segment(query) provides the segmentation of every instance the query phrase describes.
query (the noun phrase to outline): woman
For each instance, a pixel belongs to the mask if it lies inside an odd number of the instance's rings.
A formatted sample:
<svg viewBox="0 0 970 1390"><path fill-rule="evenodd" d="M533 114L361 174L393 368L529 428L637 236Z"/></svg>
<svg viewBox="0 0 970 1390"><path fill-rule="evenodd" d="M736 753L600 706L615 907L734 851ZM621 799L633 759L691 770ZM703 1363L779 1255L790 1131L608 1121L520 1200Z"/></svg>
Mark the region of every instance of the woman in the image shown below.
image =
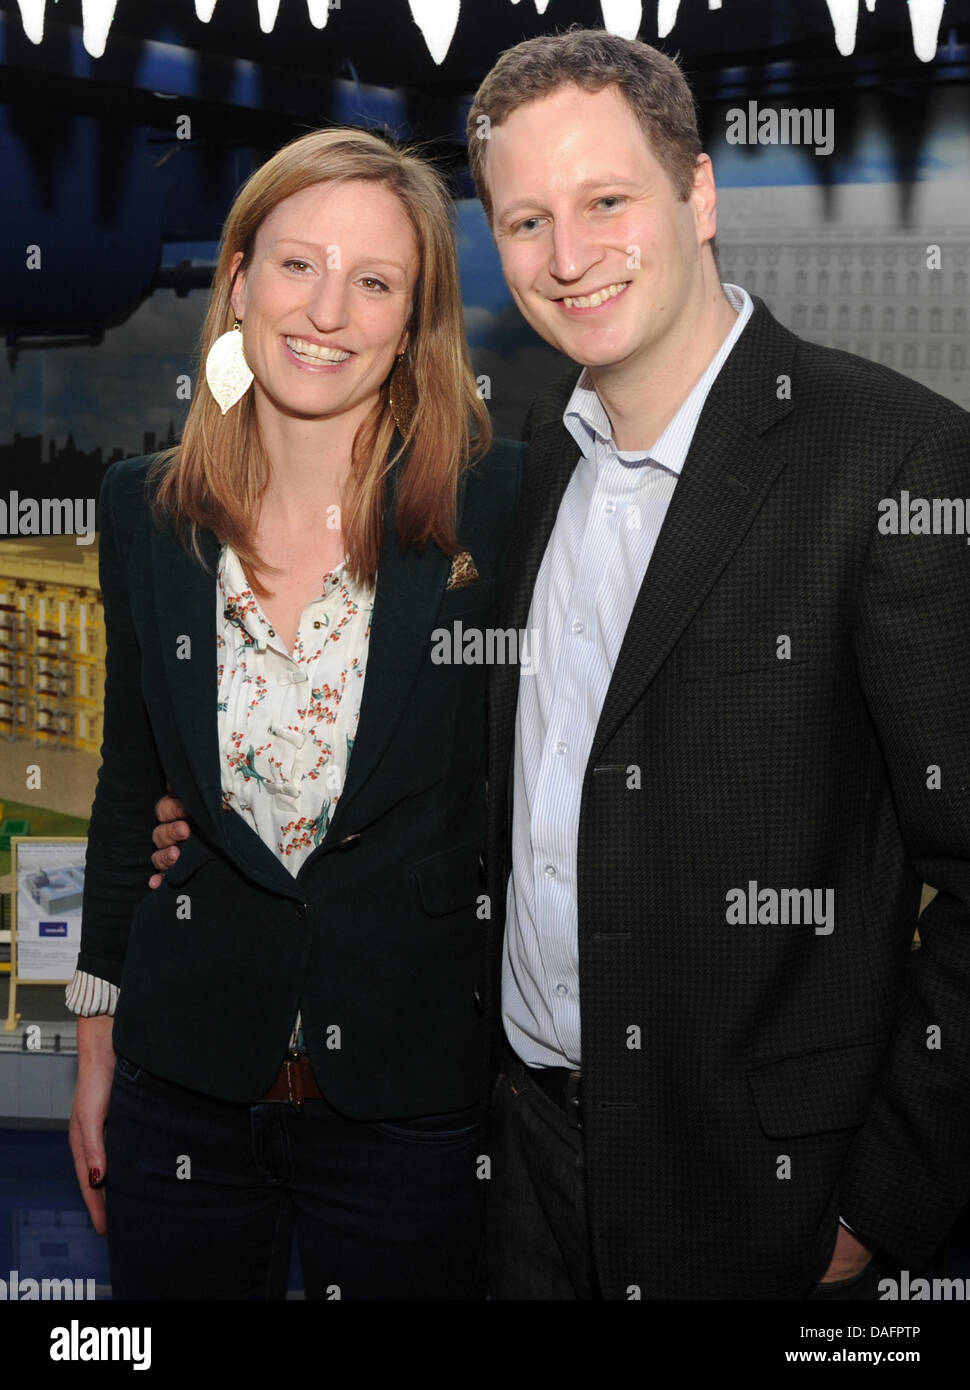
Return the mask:
<svg viewBox="0 0 970 1390"><path fill-rule="evenodd" d="M480 1298L478 1120L480 1061L476 991L482 907L478 867L484 827L484 667L431 660L434 630L490 625L498 554L517 491L520 446L490 441L465 346L449 199L438 176L421 160L367 133L333 129L298 138L255 173L238 195L225 226L202 343L208 387L199 382L180 445L167 455L115 464L102 485L100 559L108 642L103 759L91 821L79 969L67 996L78 1017L79 1076L70 1130L76 1169L95 1227L107 1231L114 1297L282 1298L295 1230L308 1298ZM155 804L167 785L177 789L193 831L157 893L144 891Z"/></svg>

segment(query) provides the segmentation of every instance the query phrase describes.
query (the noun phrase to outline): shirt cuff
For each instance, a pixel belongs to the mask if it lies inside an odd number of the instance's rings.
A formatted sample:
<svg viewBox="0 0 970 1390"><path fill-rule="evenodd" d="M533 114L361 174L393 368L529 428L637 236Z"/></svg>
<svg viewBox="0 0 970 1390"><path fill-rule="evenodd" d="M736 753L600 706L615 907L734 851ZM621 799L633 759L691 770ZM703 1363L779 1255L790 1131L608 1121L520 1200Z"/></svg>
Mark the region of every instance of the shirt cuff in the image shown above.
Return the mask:
<svg viewBox="0 0 970 1390"><path fill-rule="evenodd" d="M120 991L117 985L81 970L76 970L73 977L65 992L65 999L68 1010L77 1015L85 1017L115 1014Z"/></svg>

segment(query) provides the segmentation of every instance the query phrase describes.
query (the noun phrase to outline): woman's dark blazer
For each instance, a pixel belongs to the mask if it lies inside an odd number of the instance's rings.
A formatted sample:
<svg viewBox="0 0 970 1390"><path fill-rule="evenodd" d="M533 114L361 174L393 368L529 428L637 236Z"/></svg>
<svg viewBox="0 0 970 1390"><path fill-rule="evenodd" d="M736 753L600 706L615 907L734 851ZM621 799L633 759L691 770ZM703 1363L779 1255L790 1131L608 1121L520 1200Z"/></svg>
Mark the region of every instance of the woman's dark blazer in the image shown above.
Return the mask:
<svg viewBox="0 0 970 1390"><path fill-rule="evenodd" d="M478 1099L481 1073L481 1022L476 990L487 910L479 865L485 828L485 666L443 662L435 628L493 628L497 573L518 491L522 445L501 440L461 480L457 535L481 577L470 585L448 588L452 562L434 545L402 553L388 504L359 725L345 784L326 836L294 878L237 812L223 808L217 735L216 564L220 544L210 531L201 534L204 565L152 517L145 487L151 458L126 459L107 470L100 498L100 568L108 646L102 761L90 825L79 967L121 986L113 1036L116 1050L163 1078L228 1101L253 1101L265 1093L279 1071L298 1008L314 1075L335 1108L357 1118L400 1117L458 1109ZM148 890L155 804L168 783L186 806L193 833L158 891Z"/></svg>

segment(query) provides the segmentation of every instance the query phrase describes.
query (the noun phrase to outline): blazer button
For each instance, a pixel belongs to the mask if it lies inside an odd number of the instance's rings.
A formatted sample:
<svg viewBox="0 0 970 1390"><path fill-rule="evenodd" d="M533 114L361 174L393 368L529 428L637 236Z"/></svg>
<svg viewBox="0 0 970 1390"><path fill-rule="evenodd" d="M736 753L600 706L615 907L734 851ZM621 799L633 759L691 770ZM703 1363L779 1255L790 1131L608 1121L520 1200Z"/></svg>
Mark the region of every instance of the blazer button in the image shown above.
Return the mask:
<svg viewBox="0 0 970 1390"><path fill-rule="evenodd" d="M479 1013L482 1013L482 1003L481 994L479 988L476 986L473 991L473 996L474 1002Z"/></svg>
<svg viewBox="0 0 970 1390"><path fill-rule="evenodd" d="M349 849L355 846L362 838L362 834L354 832L345 837L338 843L338 847L341 851Z"/></svg>
<svg viewBox="0 0 970 1390"><path fill-rule="evenodd" d="M305 902L301 902L294 905L295 917L301 920L308 918L310 914L310 905Z"/></svg>

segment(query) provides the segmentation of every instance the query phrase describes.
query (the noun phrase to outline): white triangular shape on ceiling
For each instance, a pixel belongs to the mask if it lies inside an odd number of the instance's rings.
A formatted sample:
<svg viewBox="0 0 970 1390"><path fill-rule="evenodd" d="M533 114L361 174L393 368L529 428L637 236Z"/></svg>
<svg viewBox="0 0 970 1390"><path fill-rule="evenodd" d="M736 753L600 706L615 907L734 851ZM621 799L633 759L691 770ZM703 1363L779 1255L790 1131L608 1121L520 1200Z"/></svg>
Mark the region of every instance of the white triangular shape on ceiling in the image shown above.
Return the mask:
<svg viewBox="0 0 970 1390"><path fill-rule="evenodd" d="M410 9L415 22L421 31L434 62L439 66L444 60L450 47L457 25L460 8L460 0L409 0Z"/></svg>
<svg viewBox="0 0 970 1390"><path fill-rule="evenodd" d="M673 28L677 18L680 0L658 0L657 14L658 37L665 38Z"/></svg>
<svg viewBox="0 0 970 1390"><path fill-rule="evenodd" d="M262 32L268 34L272 32L278 15L280 0L257 0L260 26Z"/></svg>
<svg viewBox="0 0 970 1390"><path fill-rule="evenodd" d="M631 39L636 37L642 21L642 0L600 0L600 4L605 28L612 34ZM679 0L675 0L673 8L676 17L676 10Z"/></svg>
<svg viewBox="0 0 970 1390"><path fill-rule="evenodd" d="M849 56L855 49L858 18L858 10L859 0L825 0L833 23L837 50L843 56Z"/></svg>
<svg viewBox="0 0 970 1390"><path fill-rule="evenodd" d="M908 0L909 14L913 37L914 52L921 62L931 62L936 55L939 32L945 0Z"/></svg>
<svg viewBox="0 0 970 1390"><path fill-rule="evenodd" d="M44 22L45 0L18 0L22 23L25 35L33 44L38 44L42 41L44 33Z"/></svg>
<svg viewBox="0 0 970 1390"><path fill-rule="evenodd" d="M103 56L116 8L116 0L82 0L83 43L86 50L92 57L99 58Z"/></svg>

